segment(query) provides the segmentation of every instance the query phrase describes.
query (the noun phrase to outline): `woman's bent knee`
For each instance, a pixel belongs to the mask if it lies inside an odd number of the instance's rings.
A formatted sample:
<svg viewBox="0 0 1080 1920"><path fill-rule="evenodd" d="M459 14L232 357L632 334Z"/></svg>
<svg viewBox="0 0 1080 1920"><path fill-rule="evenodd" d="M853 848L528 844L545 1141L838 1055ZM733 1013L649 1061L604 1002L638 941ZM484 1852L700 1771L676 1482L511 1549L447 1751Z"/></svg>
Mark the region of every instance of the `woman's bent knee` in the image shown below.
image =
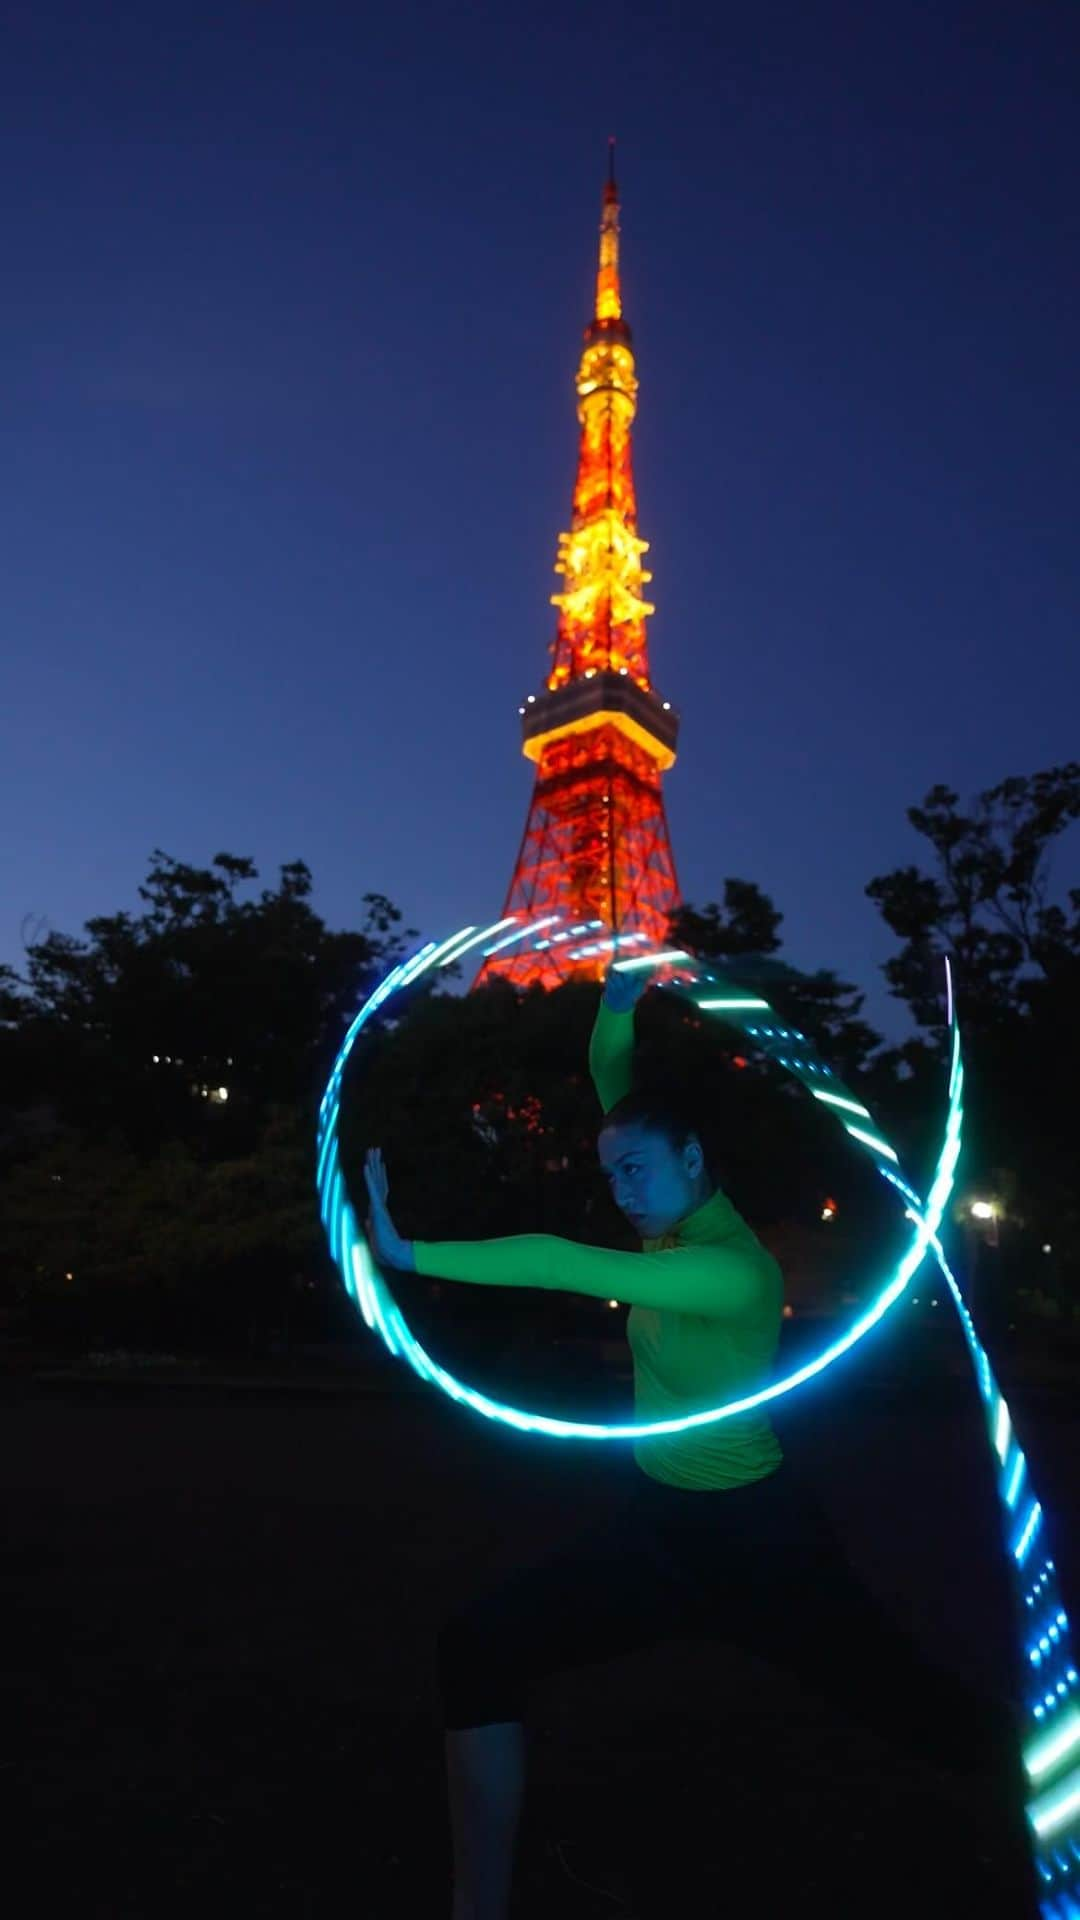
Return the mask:
<svg viewBox="0 0 1080 1920"><path fill-rule="evenodd" d="M514 1649L506 1644L475 1612L466 1610L447 1617L441 1625L437 1640L437 1669L443 1724L447 1731L524 1719L526 1679Z"/></svg>

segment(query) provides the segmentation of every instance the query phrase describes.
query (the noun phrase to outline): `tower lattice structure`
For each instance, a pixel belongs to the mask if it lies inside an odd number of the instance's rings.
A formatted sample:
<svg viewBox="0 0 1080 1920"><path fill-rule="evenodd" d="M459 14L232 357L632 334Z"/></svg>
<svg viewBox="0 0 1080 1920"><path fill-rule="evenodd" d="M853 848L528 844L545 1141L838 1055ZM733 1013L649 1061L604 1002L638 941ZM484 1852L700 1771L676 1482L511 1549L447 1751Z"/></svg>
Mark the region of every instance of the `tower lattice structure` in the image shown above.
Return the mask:
<svg viewBox="0 0 1080 1920"><path fill-rule="evenodd" d="M619 262L619 205L612 161L603 197L594 316L587 327L576 381L580 442L570 530L560 535L555 571L563 576L562 590L550 596L559 618L545 684L521 708L523 753L537 765L532 800L502 915L530 919L559 914L563 928L601 925L608 934L638 934L651 944L666 942L668 918L681 903L662 795L662 775L675 763L678 716L651 684L646 621L655 610L643 591L652 577L641 563L649 544L639 536L630 439L638 392L631 332L623 315ZM521 988L538 982L550 989L571 977L601 978L612 956L573 959L574 941L536 951L507 950L486 960L473 988L500 974Z"/></svg>

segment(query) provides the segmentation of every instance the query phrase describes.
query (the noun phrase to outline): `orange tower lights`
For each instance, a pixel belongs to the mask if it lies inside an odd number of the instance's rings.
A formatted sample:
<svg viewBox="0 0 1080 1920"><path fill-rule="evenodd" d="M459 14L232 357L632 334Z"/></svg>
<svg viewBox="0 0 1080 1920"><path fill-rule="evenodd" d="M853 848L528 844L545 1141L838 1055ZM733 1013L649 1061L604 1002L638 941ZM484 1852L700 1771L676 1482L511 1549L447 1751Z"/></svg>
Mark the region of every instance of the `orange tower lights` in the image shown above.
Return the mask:
<svg viewBox="0 0 1080 1920"><path fill-rule="evenodd" d="M532 918L560 913L563 926L600 921L607 933L640 933L648 943L665 944L668 918L681 903L661 791L661 775L675 763L678 716L652 689L645 620L655 611L643 592L652 575L641 564L649 543L639 538L630 441L638 391L630 330L623 316L619 264L619 208L613 165L604 189L594 316L586 330L576 382L581 433L571 528L560 536L556 566L564 588L551 596L559 616L546 683L522 708L523 752L537 767L531 806L502 914ZM538 982L551 989L572 976L602 978L611 954L573 961L574 941L533 952L513 946L484 962L473 987L498 974L521 988Z"/></svg>

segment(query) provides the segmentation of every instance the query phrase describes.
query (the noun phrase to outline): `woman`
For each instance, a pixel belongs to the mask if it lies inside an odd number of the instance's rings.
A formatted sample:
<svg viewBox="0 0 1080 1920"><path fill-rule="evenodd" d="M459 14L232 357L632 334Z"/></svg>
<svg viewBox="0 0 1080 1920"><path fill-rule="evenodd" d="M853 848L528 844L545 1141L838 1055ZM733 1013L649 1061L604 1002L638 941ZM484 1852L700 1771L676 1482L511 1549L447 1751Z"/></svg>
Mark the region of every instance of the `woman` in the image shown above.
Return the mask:
<svg viewBox="0 0 1080 1920"><path fill-rule="evenodd" d="M976 1700L959 1682L932 1668L882 1612L849 1564L823 1510L786 1461L764 1409L633 1443L637 1483L607 1522L471 1601L442 1625L439 1662L454 1859L453 1920L506 1920L525 1772L525 1713L534 1683L544 1674L610 1658L682 1634L724 1638L785 1667L888 1737L918 1749L929 1763L966 1771L985 1766L1019 1808L1016 1738L1008 1711ZM387 1177L377 1148L365 1162L373 1252L386 1265L462 1282L562 1289L628 1302L637 1423L669 1420L751 1394L767 1382L780 1334L783 1289L779 1267L724 1195L699 1134L675 1098L632 1091L634 1007L647 983L640 973L610 968L588 1052L603 1115L597 1151L616 1203L642 1237L643 1253L623 1252L534 1233L473 1242L403 1242L389 1216Z"/></svg>

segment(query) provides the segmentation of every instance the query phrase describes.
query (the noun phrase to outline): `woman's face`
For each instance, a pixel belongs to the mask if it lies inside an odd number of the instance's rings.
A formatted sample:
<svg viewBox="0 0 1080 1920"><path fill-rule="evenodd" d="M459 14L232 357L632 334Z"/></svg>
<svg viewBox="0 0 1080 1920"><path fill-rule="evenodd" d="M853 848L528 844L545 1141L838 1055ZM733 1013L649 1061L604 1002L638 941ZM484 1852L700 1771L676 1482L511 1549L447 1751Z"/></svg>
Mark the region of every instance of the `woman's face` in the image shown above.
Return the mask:
<svg viewBox="0 0 1080 1920"><path fill-rule="evenodd" d="M677 1153L663 1135L648 1131L638 1122L601 1130L598 1141L598 1155L616 1205L643 1239L658 1238L699 1207L710 1195L701 1146L694 1137Z"/></svg>

